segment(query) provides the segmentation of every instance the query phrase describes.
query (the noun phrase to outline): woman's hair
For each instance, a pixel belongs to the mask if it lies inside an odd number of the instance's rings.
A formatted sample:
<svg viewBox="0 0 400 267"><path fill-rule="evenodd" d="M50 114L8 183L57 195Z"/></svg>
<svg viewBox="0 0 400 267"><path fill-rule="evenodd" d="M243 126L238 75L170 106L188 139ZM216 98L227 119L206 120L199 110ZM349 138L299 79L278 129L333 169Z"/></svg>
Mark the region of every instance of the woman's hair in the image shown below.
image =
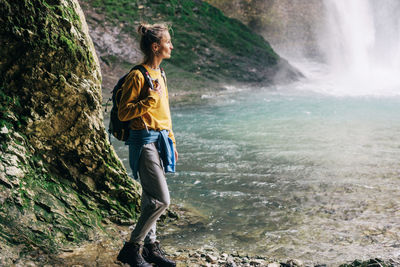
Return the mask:
<svg viewBox="0 0 400 267"><path fill-rule="evenodd" d="M141 23L138 28L138 32L141 36L140 44L140 48L144 55L144 63L148 63L154 56L154 54L152 50L152 43L156 43L160 44L164 33L166 31L168 32L169 28L167 24L162 23L156 24L147 24Z"/></svg>

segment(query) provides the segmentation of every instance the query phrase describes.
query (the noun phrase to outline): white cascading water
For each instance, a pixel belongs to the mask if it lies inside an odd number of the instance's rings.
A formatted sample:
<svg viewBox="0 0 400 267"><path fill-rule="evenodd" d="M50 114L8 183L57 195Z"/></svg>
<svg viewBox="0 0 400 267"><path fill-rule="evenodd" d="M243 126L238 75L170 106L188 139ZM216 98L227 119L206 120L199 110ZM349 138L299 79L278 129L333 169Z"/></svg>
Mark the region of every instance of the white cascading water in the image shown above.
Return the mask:
<svg viewBox="0 0 400 267"><path fill-rule="evenodd" d="M324 31L319 36L321 52L325 57L329 67L329 78L325 77L330 83L322 90L335 95L364 95L387 96L400 95L400 0L382 0L378 1L364 0L324 0L325 14L325 22Z"/></svg>

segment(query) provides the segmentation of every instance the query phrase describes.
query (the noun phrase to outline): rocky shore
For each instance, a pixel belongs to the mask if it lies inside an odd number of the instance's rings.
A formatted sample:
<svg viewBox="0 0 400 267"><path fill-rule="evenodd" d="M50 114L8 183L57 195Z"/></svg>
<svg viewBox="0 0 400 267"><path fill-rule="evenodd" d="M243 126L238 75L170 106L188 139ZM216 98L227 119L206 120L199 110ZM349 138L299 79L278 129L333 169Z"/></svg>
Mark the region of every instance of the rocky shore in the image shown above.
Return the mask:
<svg viewBox="0 0 400 267"><path fill-rule="evenodd" d="M304 267L308 266L321 267L333 266L322 263L309 264L297 259L282 260L274 259L260 255L252 256L236 253L231 253L221 252L211 247L177 249L165 245L164 249L169 257L173 258L177 263L177 267L182 267L186 266L191 267L216 267L220 266L227 267L250 267L254 266L261 267ZM57 256L41 255L33 255L20 259L15 264L9 265L15 267L21 267L25 266L34 267L60 267L64 266L75 267L90 267L105 266L109 267L126 266L116 260L118 252L122 243L105 239L101 239L94 242L86 244L78 248L66 249ZM345 263L337 266L344 267L393 267L400 266L400 261L392 260L385 261L378 259L372 259L364 261L356 260L350 263ZM123 236L125 231L121 231L121 237Z"/></svg>
<svg viewBox="0 0 400 267"><path fill-rule="evenodd" d="M164 244L163 249L169 257L173 258L177 263L177 267L253 267L305 267L309 266L318 267L338 266L343 267L396 267L400 266L400 259L391 259L387 260L373 259L363 261L357 260L352 262L334 265L324 263L322 258L320 262L309 263L298 259L278 259L272 258L267 255L251 255L246 252L226 252L210 246L194 247L185 247L173 246L169 241L160 240ZM110 234L105 236L103 232L78 246L65 248L59 253L54 255L44 254L40 252L33 252L6 266L17 267L62 267L66 266L71 267L110 267L125 266L116 260L117 255L125 240L129 239L129 234L135 225L127 226L118 226L110 222L105 222L104 226ZM205 223L205 218L194 210L178 205L172 205L167 214L161 218L158 228L161 237L176 234L177 229L193 229L200 226Z"/></svg>

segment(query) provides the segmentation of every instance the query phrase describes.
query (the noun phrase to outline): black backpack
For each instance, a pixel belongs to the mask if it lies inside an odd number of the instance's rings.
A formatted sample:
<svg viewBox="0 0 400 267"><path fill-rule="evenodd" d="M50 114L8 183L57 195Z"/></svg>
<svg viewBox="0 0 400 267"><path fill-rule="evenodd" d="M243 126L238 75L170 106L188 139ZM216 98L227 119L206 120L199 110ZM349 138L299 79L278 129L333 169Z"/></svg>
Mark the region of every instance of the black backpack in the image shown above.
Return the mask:
<svg viewBox="0 0 400 267"><path fill-rule="evenodd" d="M136 70L140 70L140 71L145 79L147 85L153 90L153 84L152 79L146 69L141 65L135 65L129 72L119 79L117 83L112 91L112 97L107 101L106 108L106 113L107 111L108 102L112 100L112 110L111 108L109 127L108 131L110 135L110 143L111 141L111 134L116 138L121 141L126 141L129 136L129 127L130 121L120 121L118 117L118 108L121 97L122 92L122 88L121 88L124 83L127 76L131 71ZM165 75L164 70L160 67L164 82L165 80Z"/></svg>

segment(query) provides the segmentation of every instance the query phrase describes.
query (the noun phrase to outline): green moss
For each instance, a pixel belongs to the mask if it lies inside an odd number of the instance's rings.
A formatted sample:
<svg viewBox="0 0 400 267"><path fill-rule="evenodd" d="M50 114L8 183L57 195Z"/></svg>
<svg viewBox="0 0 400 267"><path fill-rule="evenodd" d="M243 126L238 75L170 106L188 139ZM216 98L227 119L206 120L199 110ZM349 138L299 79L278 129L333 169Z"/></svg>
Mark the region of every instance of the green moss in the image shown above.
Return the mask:
<svg viewBox="0 0 400 267"><path fill-rule="evenodd" d="M88 199L72 189L71 182L64 180L64 183L59 183L64 178L51 176L47 171L43 172L33 166L43 165L44 170L48 168L43 162L42 157L38 155L31 156L27 155L30 161L27 165L21 166L28 172L20 183L18 189L13 192L13 199L20 199L15 211L10 213L13 208L13 204L1 206L3 210L10 214L4 217L0 211L0 223L8 225L11 229L19 229L15 234L9 238L13 244L23 236L23 243L38 247L49 253L53 253L55 251L66 242L74 242L78 243L88 239L89 233L96 229L104 231L101 222L103 218L97 209L88 209L82 199ZM32 221L30 227L21 227L20 220L26 214L35 214L37 221ZM120 208L115 200L110 199L116 208ZM59 238L63 236L66 239ZM90 201L86 200L86 204ZM60 232L64 234L59 235Z"/></svg>
<svg viewBox="0 0 400 267"><path fill-rule="evenodd" d="M10 121L9 117L10 113L11 110L20 108L21 106L19 99L19 97L14 95L10 96L5 93L5 88L2 86L0 86L0 128L3 128L4 126L9 129L13 129L14 128L14 124Z"/></svg>
<svg viewBox="0 0 400 267"><path fill-rule="evenodd" d="M82 23L79 16L75 11L73 8L68 6L67 8L66 6L64 13L63 12L64 17L66 17L70 19L80 28L82 28Z"/></svg>
<svg viewBox="0 0 400 267"><path fill-rule="evenodd" d="M72 41L63 35L61 36L60 37L60 41L67 49L70 54L74 55L75 53L76 47Z"/></svg>

